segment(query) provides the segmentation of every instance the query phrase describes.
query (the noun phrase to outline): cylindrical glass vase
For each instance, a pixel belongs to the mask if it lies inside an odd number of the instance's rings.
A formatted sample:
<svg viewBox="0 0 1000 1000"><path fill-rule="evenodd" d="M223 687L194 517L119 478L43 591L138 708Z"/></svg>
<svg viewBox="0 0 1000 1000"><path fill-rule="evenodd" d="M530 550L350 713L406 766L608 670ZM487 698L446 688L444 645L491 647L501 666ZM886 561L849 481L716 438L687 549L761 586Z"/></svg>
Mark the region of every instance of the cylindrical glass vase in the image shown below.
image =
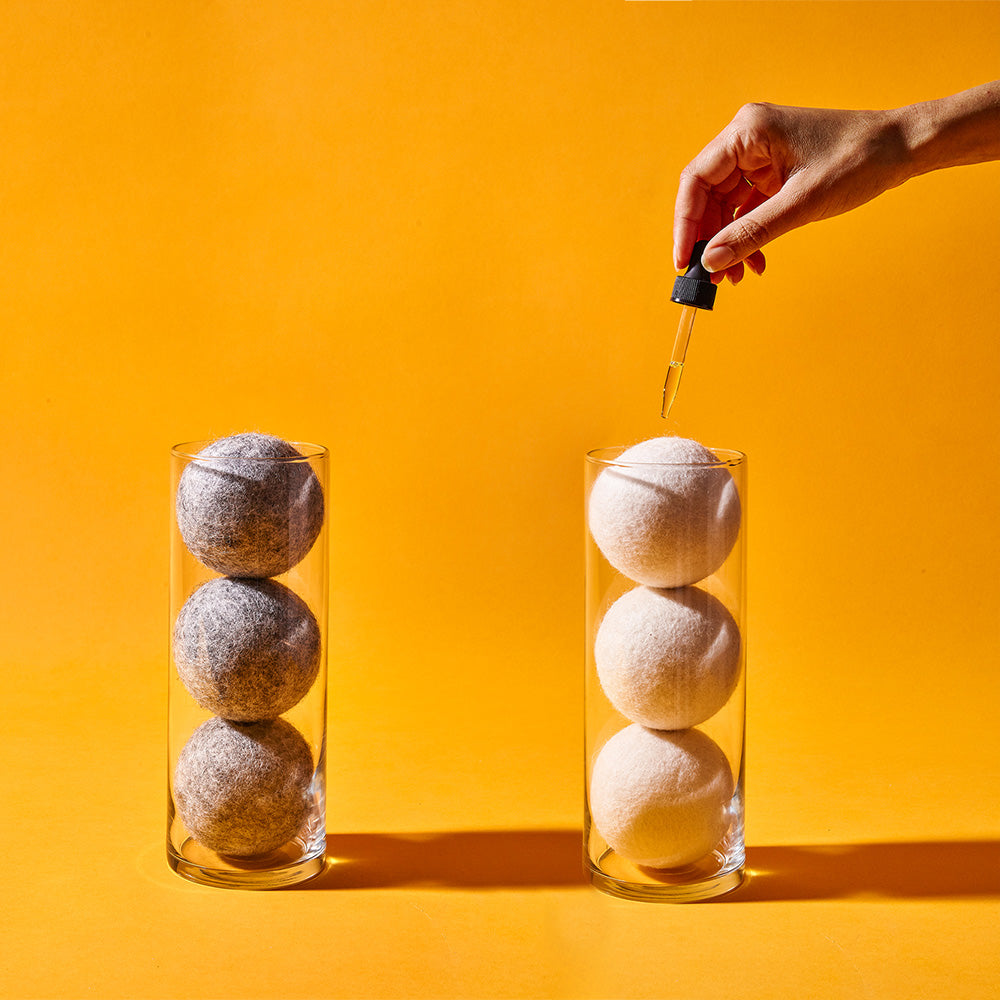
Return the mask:
<svg viewBox="0 0 1000 1000"><path fill-rule="evenodd" d="M170 660L168 698L168 864L183 877L206 885L266 890L294 884L321 873L325 863L325 789L328 581L327 499L328 455L326 448L253 433L176 445L171 452Z"/></svg>
<svg viewBox="0 0 1000 1000"><path fill-rule="evenodd" d="M585 859L592 885L621 898L651 901L696 901L726 893L741 884L744 872L745 598L746 457L738 451L704 449L693 443L663 437L632 448L601 448L586 455L586 504Z"/></svg>

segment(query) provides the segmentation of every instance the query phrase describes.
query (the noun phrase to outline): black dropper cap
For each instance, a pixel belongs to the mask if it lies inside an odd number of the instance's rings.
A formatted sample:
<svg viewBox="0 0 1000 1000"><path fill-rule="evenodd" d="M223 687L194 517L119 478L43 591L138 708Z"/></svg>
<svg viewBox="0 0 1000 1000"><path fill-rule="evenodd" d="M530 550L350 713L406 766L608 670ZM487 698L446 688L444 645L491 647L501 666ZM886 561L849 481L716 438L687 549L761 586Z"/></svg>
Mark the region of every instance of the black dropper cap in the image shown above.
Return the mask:
<svg viewBox="0 0 1000 1000"><path fill-rule="evenodd" d="M711 280L711 274L702 266L701 257L708 240L696 241L685 275L676 277L671 297L671 301L681 304L711 311L714 304L717 289Z"/></svg>

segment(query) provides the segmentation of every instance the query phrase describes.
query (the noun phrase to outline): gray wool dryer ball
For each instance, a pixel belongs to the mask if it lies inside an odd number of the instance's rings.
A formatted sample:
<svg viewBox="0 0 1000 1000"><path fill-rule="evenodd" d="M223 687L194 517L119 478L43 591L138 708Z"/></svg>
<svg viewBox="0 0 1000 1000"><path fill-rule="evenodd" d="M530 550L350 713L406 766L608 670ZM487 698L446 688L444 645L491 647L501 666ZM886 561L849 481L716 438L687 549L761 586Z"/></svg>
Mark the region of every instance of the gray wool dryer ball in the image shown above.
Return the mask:
<svg viewBox="0 0 1000 1000"><path fill-rule="evenodd" d="M224 577L203 583L185 602L174 625L173 654L178 673L187 690L200 706L225 719L251 721L277 717L298 703L306 695L317 677L320 663L321 639L318 624L306 603L287 587L274 580L240 579Z"/></svg>
<svg viewBox="0 0 1000 1000"><path fill-rule="evenodd" d="M635 864L656 869L679 867L694 863L718 846L730 825L730 804L734 791L733 775L724 753L713 740L696 728L664 733L633 724L613 735L599 752L593 768L590 785L590 808L594 824L607 843L621 856Z"/></svg>
<svg viewBox="0 0 1000 1000"><path fill-rule="evenodd" d="M731 697L739 678L741 638L737 624L725 606L707 591L694 587L655 589L640 586L626 593L609 608L598 629L594 647L596 667L601 686L614 707L629 720L654 729L678 730L699 724L717 713Z"/></svg>
<svg viewBox="0 0 1000 1000"><path fill-rule="evenodd" d="M199 725L179 755L174 778L174 791L179 813L189 832L204 846L220 854L245 857L267 854L291 840L303 826L309 811L313 763L309 747L298 731L283 718L246 724L214 718Z"/></svg>
<svg viewBox="0 0 1000 1000"><path fill-rule="evenodd" d="M282 574L302 560L318 537L324 518L323 490L312 468L295 447L279 438L259 433L246 433L220 439L208 445L186 466L179 480L176 497L176 516L181 535L192 554L210 568L224 575L243 577L268 577Z"/></svg>
<svg viewBox="0 0 1000 1000"><path fill-rule="evenodd" d="M639 443L623 452L616 461L638 465L606 467L595 480L588 502L588 522L593 539L611 566L628 578L651 587L669 588L689 585L708 577L722 565L736 541L740 529L741 506L734 478L711 451L694 441L678 437L659 437Z"/></svg>

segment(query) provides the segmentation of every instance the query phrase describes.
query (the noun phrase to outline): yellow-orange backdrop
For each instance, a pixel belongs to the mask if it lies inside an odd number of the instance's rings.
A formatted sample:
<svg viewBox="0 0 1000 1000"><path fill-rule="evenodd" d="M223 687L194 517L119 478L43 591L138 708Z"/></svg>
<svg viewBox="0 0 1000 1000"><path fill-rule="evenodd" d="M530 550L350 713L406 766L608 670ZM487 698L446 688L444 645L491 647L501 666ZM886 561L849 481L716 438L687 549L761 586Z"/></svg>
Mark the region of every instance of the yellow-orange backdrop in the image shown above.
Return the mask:
<svg viewBox="0 0 1000 1000"><path fill-rule="evenodd" d="M677 173L744 101L883 108L943 95L997 76L997 3L657 3L481 0L380 3L12 1L0 22L0 396L5 574L0 600L7 720L0 751L4 782L5 996L719 996L882 996L945 987L948 996L979 996L1000 970L988 932L998 916L998 577L1000 164L976 165L918 179L854 213L790 234L771 249L767 276L721 289L716 310L697 323L671 430L750 454L748 839L762 873L745 906L668 910L617 903L574 884L582 773L582 453L660 432L659 392L673 333L669 231ZM344 852L372 853L365 891L232 896L181 883L162 862L169 445L252 427L332 448L329 827ZM519 844L551 861L518 878ZM395 834L433 834L421 850ZM669 942L669 970L649 957Z"/></svg>

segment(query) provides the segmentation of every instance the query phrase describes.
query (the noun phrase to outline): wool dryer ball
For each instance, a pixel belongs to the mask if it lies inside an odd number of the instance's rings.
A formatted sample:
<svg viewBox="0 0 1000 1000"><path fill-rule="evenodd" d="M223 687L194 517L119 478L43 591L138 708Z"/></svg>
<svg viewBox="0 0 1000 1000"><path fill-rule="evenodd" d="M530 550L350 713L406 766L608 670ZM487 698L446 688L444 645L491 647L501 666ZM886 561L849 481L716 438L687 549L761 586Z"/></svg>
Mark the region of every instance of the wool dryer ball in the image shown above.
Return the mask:
<svg viewBox="0 0 1000 1000"><path fill-rule="evenodd" d="M268 577L282 574L302 560L314 543L323 525L324 501L321 484L307 461L294 446L276 437L258 433L243 433L217 440L204 448L183 470L176 494L176 513L179 530L191 553L209 567L224 575L240 577Z"/></svg>
<svg viewBox="0 0 1000 1000"><path fill-rule="evenodd" d="M291 590L275 580L239 579L223 577L203 583L185 602L174 625L173 656L181 681L198 704L214 714L230 720L251 721L277 717L301 701L316 679L320 663L321 641L318 623L306 603Z"/></svg>
<svg viewBox="0 0 1000 1000"><path fill-rule="evenodd" d="M188 830L202 845L220 854L243 857L267 854L288 842L299 832L308 815L313 766L310 748L298 731L283 718L247 724L212 718L197 728L179 755L174 778L175 796L180 816Z"/></svg>
<svg viewBox="0 0 1000 1000"><path fill-rule="evenodd" d="M739 679L741 642L739 628L724 604L701 588L654 589L640 586L626 593L610 607L599 626L595 642L595 663L601 686L614 707L631 721L656 729L675 730L697 725L714 715L728 701Z"/></svg>
<svg viewBox="0 0 1000 1000"><path fill-rule="evenodd" d="M734 792L733 775L724 753L713 740L696 728L664 733L633 724L611 736L595 760L590 785L590 806L593 823L611 848L634 864L655 869L680 867L696 862L720 843L730 824L729 806Z"/></svg>
<svg viewBox="0 0 1000 1000"><path fill-rule="evenodd" d="M709 576L722 565L734 544L740 528L741 506L734 478L711 451L693 440L677 437L661 437L644 441L624 451L615 461L637 465L607 467L595 480L589 499L588 517L591 534L610 565L630 579L655 588L687 586Z"/></svg>

